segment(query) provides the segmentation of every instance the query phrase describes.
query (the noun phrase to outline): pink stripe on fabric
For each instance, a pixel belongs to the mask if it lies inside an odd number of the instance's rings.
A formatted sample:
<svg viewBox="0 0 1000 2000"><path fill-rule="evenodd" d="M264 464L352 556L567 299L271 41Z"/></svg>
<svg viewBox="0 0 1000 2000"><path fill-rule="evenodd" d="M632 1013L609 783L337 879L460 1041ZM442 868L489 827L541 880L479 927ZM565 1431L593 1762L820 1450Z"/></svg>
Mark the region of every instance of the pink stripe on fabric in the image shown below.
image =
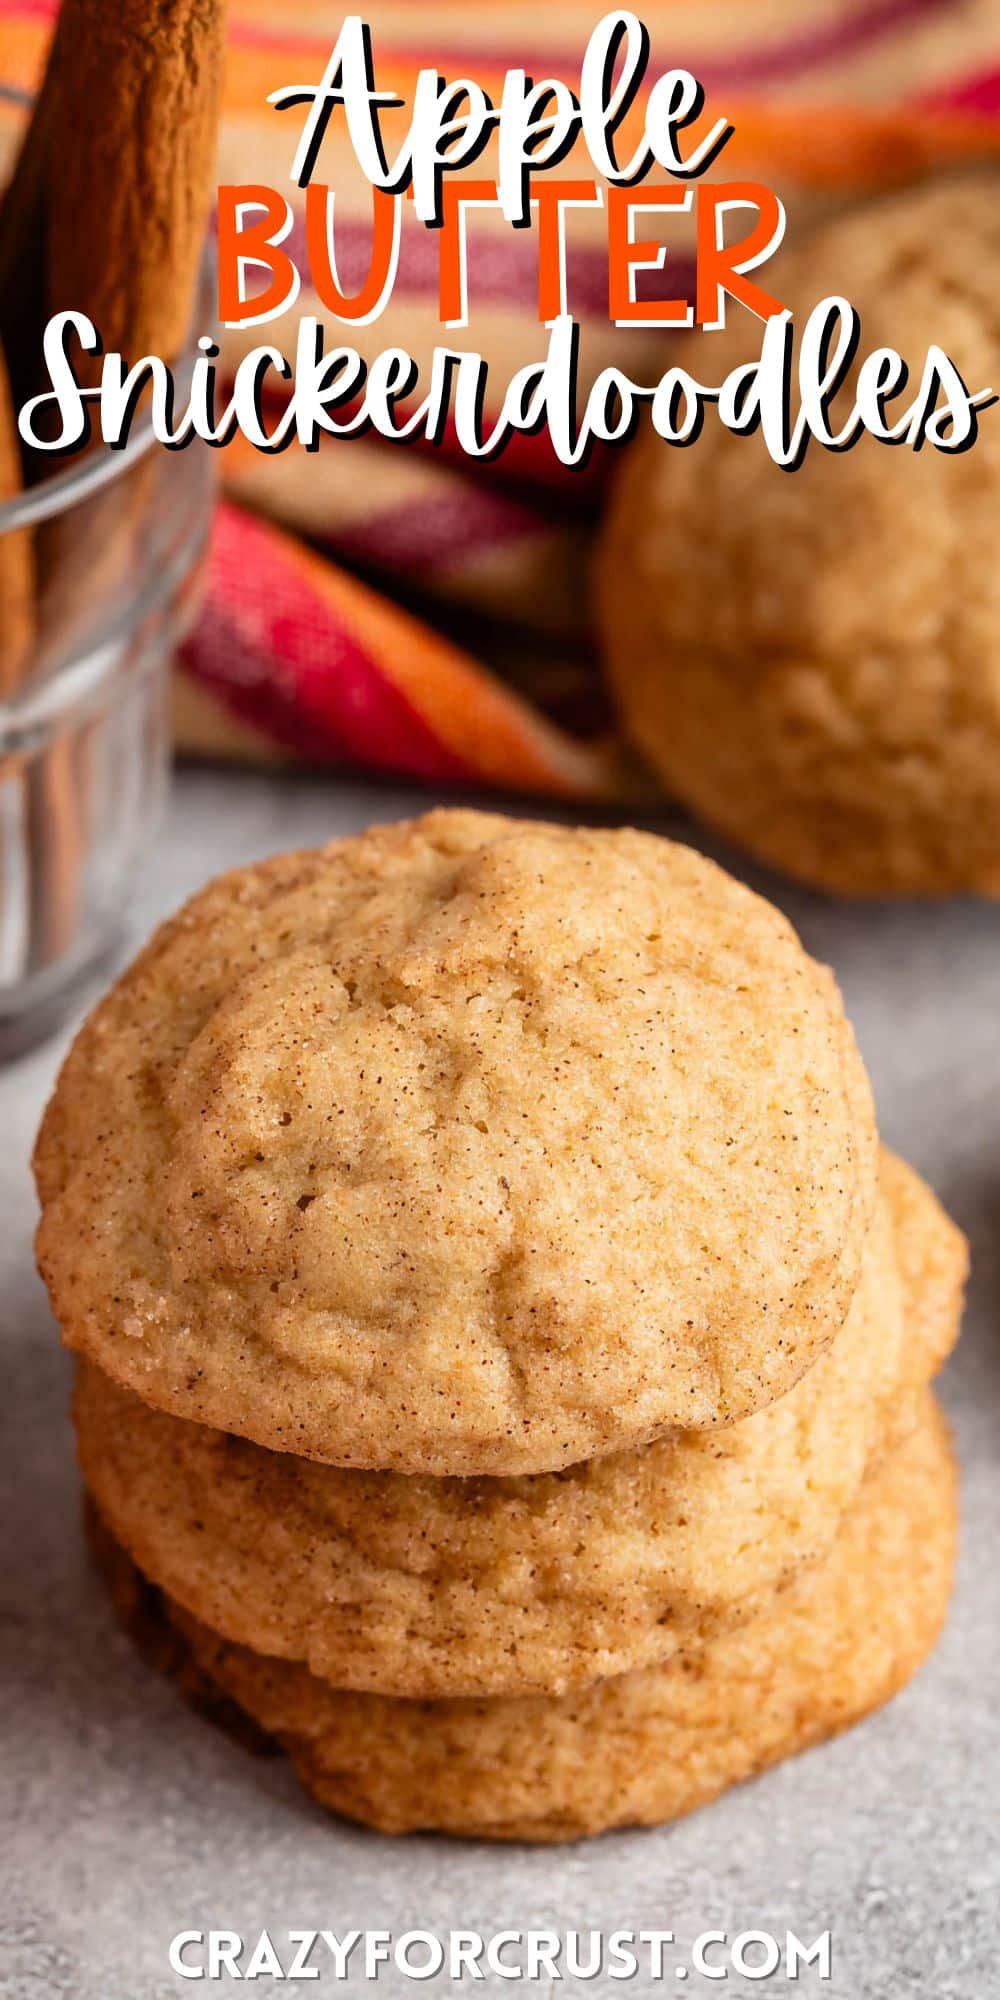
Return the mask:
<svg viewBox="0 0 1000 2000"><path fill-rule="evenodd" d="M59 0L4 0L0 7L0 17L52 20L58 10Z"/></svg>
<svg viewBox="0 0 1000 2000"><path fill-rule="evenodd" d="M960 11L962 0L869 0L846 20L837 19L793 33L784 40L715 57L695 49L670 49L671 64L692 67L705 88L714 91L790 80L817 67L863 50L885 37L924 20ZM431 48L389 46L385 53L395 64L453 66L457 63L475 70L477 64L498 71L515 62L537 70L544 65L569 79L578 69L583 47L568 52L536 43L530 49L515 36L510 41L492 45L435 42ZM233 45L296 56L328 54L333 38L306 31L288 32L242 21L234 14L228 32ZM51 19L57 11L58 0L0 0L0 16ZM653 19L652 26L662 34L670 25Z"/></svg>
<svg viewBox="0 0 1000 2000"><path fill-rule="evenodd" d="M963 0L868 0L845 20L837 19L791 33L781 41L720 56L696 49L669 48L671 65L692 67L706 88L715 90L790 79L826 63L863 50L881 39L930 16L944 15L960 8ZM539 41L536 27L530 46L516 35L494 44L463 43L459 37L411 47L390 42L384 47L385 58L396 64L451 66L462 65L475 75L477 66L498 71L515 62L538 72L543 66L569 79L578 71L583 45L568 51ZM234 44L263 49L273 48L289 55L328 53L332 39L306 31L290 33L233 20L230 32ZM670 24L651 15L647 23L661 39L670 34ZM27 0L41 11L50 11L46 0ZM374 36L376 59L379 53L377 22Z"/></svg>
<svg viewBox="0 0 1000 2000"><path fill-rule="evenodd" d="M486 489L473 488L471 484L461 493L440 494L389 508L363 523L333 530L323 538L327 545L349 560L420 572L450 569L483 553L547 532L542 517Z"/></svg>

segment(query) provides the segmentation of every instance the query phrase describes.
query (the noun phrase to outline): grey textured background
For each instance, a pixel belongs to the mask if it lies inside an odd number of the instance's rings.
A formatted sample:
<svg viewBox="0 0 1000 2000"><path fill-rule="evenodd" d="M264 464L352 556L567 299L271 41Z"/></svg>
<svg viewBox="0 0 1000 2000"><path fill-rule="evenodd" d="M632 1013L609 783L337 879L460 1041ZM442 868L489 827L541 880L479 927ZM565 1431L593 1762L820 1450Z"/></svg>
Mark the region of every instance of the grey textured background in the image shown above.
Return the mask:
<svg viewBox="0 0 1000 2000"><path fill-rule="evenodd" d="M1000 1730L996 1663L1000 1636L1000 911L984 905L850 909L790 889L722 855L787 908L809 947L837 969L875 1085L884 1136L928 1177L972 1239L974 1277L964 1339L942 1385L964 1461L964 1534L956 1603L944 1643L915 1685L887 1711L835 1744L779 1769L677 1827L547 1852L432 1841L389 1842L327 1820L303 1798L281 1761L254 1761L193 1715L135 1657L115 1627L84 1559L66 1405L68 1374L32 1264L33 1198L26 1165L32 1139L63 1040L0 1075L0 1309L3 1347L0 1517L8 1534L2 1625L3 1895L0 1910L1 2000L157 2000L176 1993L235 1990L179 1981L167 1970L167 1942L179 1928L228 1927L249 1935L298 1927L663 1928L676 1932L668 1990L695 1934L710 1928L834 1933L832 1982L709 1982L692 1973L679 1990L690 1993L826 1992L838 2000L989 2000L1000 1994ZM414 794L344 784L207 773L182 775L139 901L132 942L218 868L420 809ZM384 1973L377 1991L447 1991L443 1977L421 1988ZM647 1992L644 1978L620 1985L599 1980L576 1991ZM287 1992L334 1990L327 1978Z"/></svg>

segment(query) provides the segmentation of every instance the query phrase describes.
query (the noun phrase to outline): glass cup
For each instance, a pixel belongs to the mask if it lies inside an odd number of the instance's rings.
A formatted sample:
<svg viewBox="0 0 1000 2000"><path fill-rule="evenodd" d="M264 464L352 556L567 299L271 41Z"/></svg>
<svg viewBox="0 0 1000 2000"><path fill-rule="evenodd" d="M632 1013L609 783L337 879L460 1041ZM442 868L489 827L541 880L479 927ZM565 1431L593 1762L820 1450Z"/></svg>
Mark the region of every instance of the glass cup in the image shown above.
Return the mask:
<svg viewBox="0 0 1000 2000"><path fill-rule="evenodd" d="M16 577L26 601L23 617L0 604L0 1061L20 1052L46 1035L72 1005L84 977L113 948L164 797L169 760L168 691L170 659L196 611L213 498L213 454L198 442L180 451L166 451L154 439L148 421L138 420L124 451L97 445L0 508L0 578ZM212 272L206 262L195 323L201 331L212 318Z"/></svg>

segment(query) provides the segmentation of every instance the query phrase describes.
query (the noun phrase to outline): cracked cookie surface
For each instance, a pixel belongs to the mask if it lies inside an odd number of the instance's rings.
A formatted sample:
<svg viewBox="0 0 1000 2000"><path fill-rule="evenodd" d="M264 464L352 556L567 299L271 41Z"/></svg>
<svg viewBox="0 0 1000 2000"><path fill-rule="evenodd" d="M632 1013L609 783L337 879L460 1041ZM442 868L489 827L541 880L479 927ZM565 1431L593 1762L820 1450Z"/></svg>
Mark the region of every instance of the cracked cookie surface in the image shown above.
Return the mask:
<svg viewBox="0 0 1000 2000"><path fill-rule="evenodd" d="M65 1340L151 1404L284 1451L360 1467L466 1475L538 1472L647 1440L669 1428L724 1426L783 1395L830 1344L850 1308L876 1192L876 1145L870 1093L831 973L812 962L778 911L688 849L634 830L579 830L441 810L312 852L282 857L216 880L160 931L85 1026L64 1066L35 1151L40 1198L39 1260Z"/></svg>

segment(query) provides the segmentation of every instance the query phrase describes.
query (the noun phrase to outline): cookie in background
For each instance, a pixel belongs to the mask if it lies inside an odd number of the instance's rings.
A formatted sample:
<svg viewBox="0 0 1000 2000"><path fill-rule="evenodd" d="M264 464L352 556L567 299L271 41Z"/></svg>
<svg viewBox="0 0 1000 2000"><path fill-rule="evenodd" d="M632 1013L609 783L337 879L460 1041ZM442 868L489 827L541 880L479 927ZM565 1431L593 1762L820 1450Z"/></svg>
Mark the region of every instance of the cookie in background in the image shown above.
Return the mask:
<svg viewBox="0 0 1000 2000"><path fill-rule="evenodd" d="M758 438L737 438L709 422L694 451L667 451L649 434L630 448L613 494L597 561L597 597L606 669L625 729L669 791L725 834L785 873L844 895L1000 894L1000 572L995 555L1000 499L1000 420L992 406L983 412L975 449L956 455L892 448L865 437L846 453L810 449L794 477L772 465ZM933 341L954 359L969 387L1000 386L994 274L1000 249L1000 177L983 170L942 179L847 211L778 255L773 279L800 322L824 296L845 295L861 313L864 353L884 345L922 356ZM723 333L693 336L683 358L696 376L754 357L760 326L740 314Z"/></svg>

